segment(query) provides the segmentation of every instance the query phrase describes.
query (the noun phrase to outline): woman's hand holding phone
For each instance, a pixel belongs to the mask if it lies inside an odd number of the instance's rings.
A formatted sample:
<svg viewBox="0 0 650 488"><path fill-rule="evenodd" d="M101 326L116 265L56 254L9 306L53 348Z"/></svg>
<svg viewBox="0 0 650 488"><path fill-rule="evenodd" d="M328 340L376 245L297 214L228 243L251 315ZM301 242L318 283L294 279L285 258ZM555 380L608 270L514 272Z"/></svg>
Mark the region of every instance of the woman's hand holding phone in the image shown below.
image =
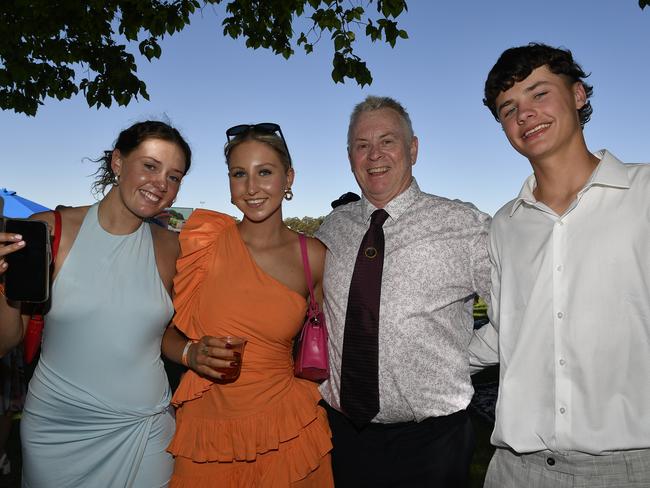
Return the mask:
<svg viewBox="0 0 650 488"><path fill-rule="evenodd" d="M25 242L20 234L0 232L0 275L4 274L8 266L5 256L19 250L20 249L25 246Z"/></svg>
<svg viewBox="0 0 650 488"><path fill-rule="evenodd" d="M16 346L22 339L24 332L24 323L21 317L21 303L11 299L11 296L4 297L0 296L0 357L7 353L10 349ZM7 257L24 248L26 244L21 235L14 232L0 232L0 282L6 282L6 272L11 266L7 261ZM3 220L0 218L0 231L2 228ZM4 290L2 295L6 295L6 290Z"/></svg>

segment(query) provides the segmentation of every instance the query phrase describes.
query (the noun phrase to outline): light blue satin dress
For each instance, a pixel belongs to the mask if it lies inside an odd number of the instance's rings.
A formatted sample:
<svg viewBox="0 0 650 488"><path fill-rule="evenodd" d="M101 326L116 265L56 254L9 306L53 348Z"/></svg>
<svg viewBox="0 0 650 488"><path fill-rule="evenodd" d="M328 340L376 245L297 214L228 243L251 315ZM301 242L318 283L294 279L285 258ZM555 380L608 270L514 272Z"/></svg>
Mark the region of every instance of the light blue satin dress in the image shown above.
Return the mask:
<svg viewBox="0 0 650 488"><path fill-rule="evenodd" d="M53 285L51 310L46 317L41 358L30 384L21 425L23 452L23 488L79 487L100 488L116 487L150 488L167 486L173 467L173 459L165 450L173 435L174 419L169 406L170 390L160 355L162 334L173 313L173 305L158 273L150 226L144 223L132 234L121 236L109 234L98 224L96 204L89 209L74 243Z"/></svg>

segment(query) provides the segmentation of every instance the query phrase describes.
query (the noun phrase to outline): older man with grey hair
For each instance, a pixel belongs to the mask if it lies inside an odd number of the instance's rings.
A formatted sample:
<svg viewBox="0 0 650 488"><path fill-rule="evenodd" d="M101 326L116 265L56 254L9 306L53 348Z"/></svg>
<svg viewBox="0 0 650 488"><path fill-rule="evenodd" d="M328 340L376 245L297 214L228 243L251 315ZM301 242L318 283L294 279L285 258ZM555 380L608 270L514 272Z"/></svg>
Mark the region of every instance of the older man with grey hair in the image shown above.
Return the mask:
<svg viewBox="0 0 650 488"><path fill-rule="evenodd" d="M338 207L327 217L316 235L328 247L324 280L324 307L330 331L331 378L321 386L333 434L333 463L336 487L429 486L458 488L466 485L475 438L466 410L472 395L467 349L473 330L472 306L475 295L488 296L490 272L486 241L490 217L469 204L421 192L411 172L419 151L409 115L400 103L388 97L369 97L352 111L348 135L348 153L352 171L363 194L361 200Z"/></svg>

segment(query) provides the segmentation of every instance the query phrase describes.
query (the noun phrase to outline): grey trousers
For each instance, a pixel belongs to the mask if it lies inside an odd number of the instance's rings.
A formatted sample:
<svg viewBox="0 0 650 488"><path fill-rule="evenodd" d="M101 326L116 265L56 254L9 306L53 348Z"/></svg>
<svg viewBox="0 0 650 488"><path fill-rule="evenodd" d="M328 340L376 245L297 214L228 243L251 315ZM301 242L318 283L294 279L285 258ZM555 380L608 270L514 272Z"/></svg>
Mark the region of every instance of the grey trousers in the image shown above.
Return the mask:
<svg viewBox="0 0 650 488"><path fill-rule="evenodd" d="M617 452L609 455L597 456L580 453L560 454L549 451L520 455L503 448L497 448L488 468L484 488L650 488L650 449Z"/></svg>

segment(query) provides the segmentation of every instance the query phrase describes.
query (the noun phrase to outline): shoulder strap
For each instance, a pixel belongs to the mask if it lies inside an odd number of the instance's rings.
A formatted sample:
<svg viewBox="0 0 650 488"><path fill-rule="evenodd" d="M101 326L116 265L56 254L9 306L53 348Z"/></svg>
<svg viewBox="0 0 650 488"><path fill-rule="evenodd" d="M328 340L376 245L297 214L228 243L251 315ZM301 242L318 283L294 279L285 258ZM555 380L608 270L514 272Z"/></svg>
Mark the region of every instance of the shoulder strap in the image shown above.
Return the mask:
<svg viewBox="0 0 650 488"><path fill-rule="evenodd" d="M52 262L54 263L56 258L59 246L61 235L62 225L60 212L56 210L53 211L55 219L54 238L52 244Z"/></svg>
<svg viewBox="0 0 650 488"><path fill-rule="evenodd" d="M310 294L310 309L316 304L311 271L308 258L307 244L305 235L301 233L299 236L301 251L305 276L308 286Z"/></svg>

